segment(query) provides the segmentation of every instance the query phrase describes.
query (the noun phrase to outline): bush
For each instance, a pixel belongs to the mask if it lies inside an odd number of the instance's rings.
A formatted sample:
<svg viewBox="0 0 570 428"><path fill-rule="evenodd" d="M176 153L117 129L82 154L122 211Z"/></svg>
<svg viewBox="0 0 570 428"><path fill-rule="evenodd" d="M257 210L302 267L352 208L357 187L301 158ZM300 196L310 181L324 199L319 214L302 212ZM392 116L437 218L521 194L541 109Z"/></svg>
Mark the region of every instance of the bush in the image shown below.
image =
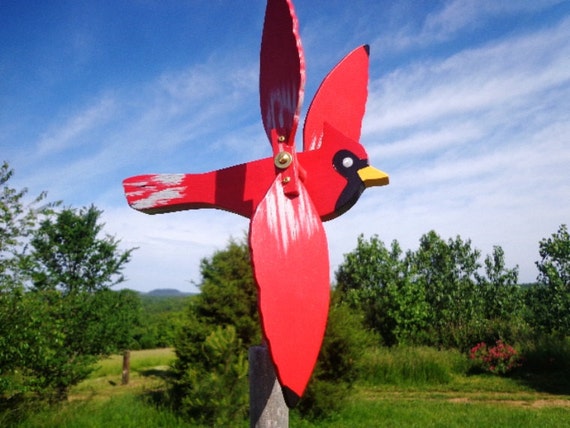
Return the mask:
<svg viewBox="0 0 570 428"><path fill-rule="evenodd" d="M511 346L497 339L495 346L489 347L485 342L481 342L475 346L470 350L469 357L473 362L475 367L494 374L504 375L511 371L515 368L520 366L521 359L517 350Z"/></svg>
<svg viewBox="0 0 570 428"><path fill-rule="evenodd" d="M557 371L563 370L570 371L570 337L562 337L558 335L551 334L551 335L543 334L525 342L521 347L521 353L524 359L525 370L532 372Z"/></svg>
<svg viewBox="0 0 570 428"><path fill-rule="evenodd" d="M360 361L364 352L373 342L377 342L378 338L363 327L362 317L343 304L333 304L330 310L326 333L320 355L311 381L298 406L298 411L306 418L316 420L332 416L345 404L354 383L359 376Z"/></svg>
<svg viewBox="0 0 570 428"><path fill-rule="evenodd" d="M177 358L174 365L174 376L172 392L175 407L190 421L215 426L235 426L237 420L247 418L248 392L247 372L248 368L247 353L250 346L260 343L259 327L256 303L256 291L252 275L248 248L246 242L237 243L231 240L226 249L215 253L211 258L202 260L201 265L202 280L199 294L189 299L186 317L182 320L175 339L175 350Z"/></svg>
<svg viewBox="0 0 570 428"><path fill-rule="evenodd" d="M248 383L247 379L248 367L247 356L233 326L217 328L207 336L199 348L201 352L201 362L196 362L181 373L181 378L177 381L175 390L179 400L178 407L187 419L195 423L213 426L232 426L237 420L243 420L247 417L248 401Z"/></svg>

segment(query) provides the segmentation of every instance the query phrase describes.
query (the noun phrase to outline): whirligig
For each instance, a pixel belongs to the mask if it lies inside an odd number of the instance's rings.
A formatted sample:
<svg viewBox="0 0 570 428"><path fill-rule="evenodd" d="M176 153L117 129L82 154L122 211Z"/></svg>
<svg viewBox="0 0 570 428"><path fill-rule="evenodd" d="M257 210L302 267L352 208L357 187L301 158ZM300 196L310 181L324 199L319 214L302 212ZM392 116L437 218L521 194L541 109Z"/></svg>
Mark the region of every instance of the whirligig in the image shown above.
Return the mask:
<svg viewBox="0 0 570 428"><path fill-rule="evenodd" d="M302 395L312 374L322 343L328 315L330 291L328 247L322 222L335 218L352 207L366 187L386 185L389 180L387 174L370 166L367 153L359 141L367 94L369 55L368 46L362 46L349 53L324 79L309 108L303 130L303 151L297 154L295 140L304 90L305 67L297 20L291 0L268 0L262 37L260 61L260 104L263 125L271 145L274 156L215 171L198 174L154 174L131 177L123 181L127 202L134 209L151 214L203 208L218 208L250 218L249 242L263 332L287 405L292 408Z"/></svg>

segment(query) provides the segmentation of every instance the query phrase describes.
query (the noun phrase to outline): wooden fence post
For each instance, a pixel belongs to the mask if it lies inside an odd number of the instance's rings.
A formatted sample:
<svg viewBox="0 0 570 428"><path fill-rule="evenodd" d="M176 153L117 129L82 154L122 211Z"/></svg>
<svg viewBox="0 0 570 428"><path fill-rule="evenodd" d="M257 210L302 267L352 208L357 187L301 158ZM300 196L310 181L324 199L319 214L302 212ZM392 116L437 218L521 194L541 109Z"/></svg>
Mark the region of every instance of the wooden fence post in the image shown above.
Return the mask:
<svg viewBox="0 0 570 428"><path fill-rule="evenodd" d="M279 383L278 383L270 356L266 346L254 346L249 349L249 374L250 396L250 428L288 428L289 424L289 410L284 400Z"/></svg>
<svg viewBox="0 0 570 428"><path fill-rule="evenodd" d="M125 350L123 354L123 358L122 379L122 385L126 385L129 383L130 367L130 352L129 350Z"/></svg>

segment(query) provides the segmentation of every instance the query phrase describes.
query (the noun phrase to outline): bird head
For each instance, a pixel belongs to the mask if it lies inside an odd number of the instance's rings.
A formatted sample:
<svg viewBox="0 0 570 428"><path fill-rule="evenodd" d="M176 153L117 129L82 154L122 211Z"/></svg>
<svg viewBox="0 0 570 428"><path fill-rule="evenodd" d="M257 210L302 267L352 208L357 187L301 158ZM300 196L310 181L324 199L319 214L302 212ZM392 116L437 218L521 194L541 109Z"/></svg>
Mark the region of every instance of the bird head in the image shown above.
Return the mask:
<svg viewBox="0 0 570 428"><path fill-rule="evenodd" d="M389 175L369 165L368 155L361 144L347 137L333 127L325 123L323 129L322 143L318 149L306 152L305 151L301 161L306 172L305 184L319 213L324 221L338 217L352 207L366 188L374 186L381 186L389 184Z"/></svg>

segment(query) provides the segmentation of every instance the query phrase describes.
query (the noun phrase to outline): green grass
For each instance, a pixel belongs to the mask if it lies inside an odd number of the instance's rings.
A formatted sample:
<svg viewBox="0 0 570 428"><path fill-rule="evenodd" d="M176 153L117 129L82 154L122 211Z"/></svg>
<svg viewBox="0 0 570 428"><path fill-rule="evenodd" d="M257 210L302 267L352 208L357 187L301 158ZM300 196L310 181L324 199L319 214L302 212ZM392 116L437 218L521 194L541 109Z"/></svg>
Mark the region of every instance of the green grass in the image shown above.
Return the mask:
<svg viewBox="0 0 570 428"><path fill-rule="evenodd" d="M122 394L105 401L99 400L75 401L64 405L38 412L18 426L24 428L88 428L103 427L126 428L155 427L185 427L189 426L170 412L158 409L147 402L139 396L132 394Z"/></svg>
<svg viewBox="0 0 570 428"><path fill-rule="evenodd" d="M156 349L136 351L132 351L130 361L131 371L138 372L156 367L161 367L168 366L173 362L175 357L173 349L169 348ZM123 359L122 355L115 355L103 360L98 363L98 368L91 374L90 378L93 379L111 375L121 375L122 371L122 363Z"/></svg>
<svg viewBox="0 0 570 428"><path fill-rule="evenodd" d="M366 391L360 390L353 398L347 408L329 420L316 423L310 423L306 421L294 420L292 426L298 427L347 428L367 428L375 426L390 427L513 427L521 428L528 427L570 427L570 407L555 405L550 406L540 403L541 408L532 401L521 403L516 399L490 400L483 400L470 397L448 395L444 394L438 396L432 393L379 393L372 395Z"/></svg>
<svg viewBox="0 0 570 428"><path fill-rule="evenodd" d="M168 374L170 366L175 358L174 351L168 347L162 349L131 351L130 363L131 369L128 386L121 385L122 377L122 355L115 355L100 362L97 369L92 373L88 379L71 389L70 394L70 400L100 399L127 393L139 393L141 389L148 390L164 388L164 379Z"/></svg>
<svg viewBox="0 0 570 428"><path fill-rule="evenodd" d="M440 351L426 347L402 347L389 348L376 348L369 350L364 357L361 370L363 379L370 385L386 384L402 386L444 384L450 383L456 374L464 374L469 369L469 365L465 357L456 351Z"/></svg>
<svg viewBox="0 0 570 428"><path fill-rule="evenodd" d="M522 377L499 377L487 374L469 375L465 358L457 353L426 348L394 348L371 351L365 359L363 380L356 386L347 406L326 420L317 422L303 421L295 411L291 412L290 426L303 428L413 427L570 427L570 390L553 392L539 386L557 375L552 373L528 382ZM164 390L164 380L174 356L172 350L134 351L131 355L131 383L127 386L120 385L122 365L122 356L116 356L102 362L97 372L90 378L72 390L70 401L59 406L31 412L17 427L91 428L100 427L190 427L169 410L155 407L149 399L152 392ZM557 374L569 384L566 371ZM247 422L241 421L234 426L247 426ZM4 426L0 414L0 426Z"/></svg>

